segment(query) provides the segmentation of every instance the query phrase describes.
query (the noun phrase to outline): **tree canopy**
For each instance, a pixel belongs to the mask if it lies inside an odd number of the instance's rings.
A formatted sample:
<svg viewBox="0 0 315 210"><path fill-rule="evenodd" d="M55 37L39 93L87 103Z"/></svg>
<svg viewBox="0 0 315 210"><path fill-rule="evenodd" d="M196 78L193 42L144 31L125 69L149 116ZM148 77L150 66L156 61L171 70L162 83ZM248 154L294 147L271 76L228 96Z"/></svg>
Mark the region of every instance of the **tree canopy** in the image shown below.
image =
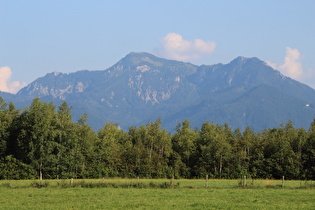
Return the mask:
<svg viewBox="0 0 315 210"><path fill-rule="evenodd" d="M13 103L6 103L0 96L0 179L32 179L36 177L40 179L81 178L128 177L164 178L168 177L183 178L198 178L208 176L212 178L238 178L245 175L254 178L280 178L285 175L288 179L315 179L315 118L308 130L301 128L295 128L291 121L276 128L272 128L256 133L249 127L242 131L238 129L232 130L228 124L218 125L212 122L205 122L200 129L191 129L188 119L178 123L173 134L162 128L162 120L158 118L155 122L150 122L139 127L130 127L128 131L121 130L118 124L107 123L96 132L87 124L88 116L84 113L77 122L72 121L71 107L64 101L57 107L51 103L43 102L39 98L35 98L30 106L22 110L16 110Z"/></svg>

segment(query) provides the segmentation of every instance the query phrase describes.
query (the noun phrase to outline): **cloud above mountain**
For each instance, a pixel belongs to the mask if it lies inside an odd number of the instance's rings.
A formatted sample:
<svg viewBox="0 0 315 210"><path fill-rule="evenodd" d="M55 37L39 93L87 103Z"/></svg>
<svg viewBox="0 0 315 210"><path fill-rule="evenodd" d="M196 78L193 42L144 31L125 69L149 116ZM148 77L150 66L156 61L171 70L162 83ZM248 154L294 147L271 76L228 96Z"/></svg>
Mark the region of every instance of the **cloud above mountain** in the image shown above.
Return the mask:
<svg viewBox="0 0 315 210"><path fill-rule="evenodd" d="M300 79L303 73L302 65L300 61L300 57L301 57L300 53L298 49L295 49L288 47L286 49L286 55L284 59L284 63L280 66L279 65L279 69L284 71L289 77L296 79Z"/></svg>
<svg viewBox="0 0 315 210"><path fill-rule="evenodd" d="M304 73L302 68L302 64L300 60L301 55L298 49L290 48L291 47L286 47L286 53L283 64L276 63L269 61L267 61L267 64L275 69L277 69L283 73L285 75L290 77L294 79L300 79L303 75Z"/></svg>
<svg viewBox="0 0 315 210"><path fill-rule="evenodd" d="M185 40L180 34L176 33L170 33L163 37L160 42L161 46L156 52L157 55L171 59L183 61L188 61L197 60L201 58L202 56L213 53L216 47L216 43L212 41L205 41L200 39L196 39L192 41Z"/></svg>
<svg viewBox="0 0 315 210"><path fill-rule="evenodd" d="M266 62L267 64L275 69L279 70L281 73L294 79L302 82L309 85L313 88L315 88L314 79L315 81L315 70L311 69L307 70L304 70L302 65L301 58L301 54L299 50L294 48L286 47L286 52L283 63L281 64L268 61Z"/></svg>
<svg viewBox="0 0 315 210"><path fill-rule="evenodd" d="M16 93L22 88L25 86L26 86L26 84L25 82L15 81L11 82L10 80L12 73L10 67L6 66L4 67L0 67L0 91L12 93Z"/></svg>

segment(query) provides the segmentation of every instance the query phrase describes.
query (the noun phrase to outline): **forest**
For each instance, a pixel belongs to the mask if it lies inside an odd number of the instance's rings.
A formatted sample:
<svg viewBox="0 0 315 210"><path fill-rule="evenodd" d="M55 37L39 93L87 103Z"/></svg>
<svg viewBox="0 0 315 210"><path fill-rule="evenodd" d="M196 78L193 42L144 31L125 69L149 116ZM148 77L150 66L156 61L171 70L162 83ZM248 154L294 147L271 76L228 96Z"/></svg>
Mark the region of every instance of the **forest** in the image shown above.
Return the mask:
<svg viewBox="0 0 315 210"><path fill-rule="evenodd" d="M302 179L308 180L315 179L315 118L307 130L303 128L295 128L291 121L285 123L276 128L270 128L256 133L249 127L242 131L238 129L232 130L228 124L220 125L211 122L204 122L200 129L196 128L192 129L188 120L181 122L174 126L176 132L172 134L162 128L161 118L138 127L130 127L127 132L121 129L118 124L107 123L96 132L87 124L88 116L84 113L76 123L72 120L71 107L64 101L57 107L52 103L42 101L38 98L34 99L29 107L20 110L16 109L12 102L8 103L0 96L0 179L52 179L122 177L131 178L135 177L146 178L203 178L208 174L209 178L226 179L233 179L245 176L253 178L271 178Z"/></svg>

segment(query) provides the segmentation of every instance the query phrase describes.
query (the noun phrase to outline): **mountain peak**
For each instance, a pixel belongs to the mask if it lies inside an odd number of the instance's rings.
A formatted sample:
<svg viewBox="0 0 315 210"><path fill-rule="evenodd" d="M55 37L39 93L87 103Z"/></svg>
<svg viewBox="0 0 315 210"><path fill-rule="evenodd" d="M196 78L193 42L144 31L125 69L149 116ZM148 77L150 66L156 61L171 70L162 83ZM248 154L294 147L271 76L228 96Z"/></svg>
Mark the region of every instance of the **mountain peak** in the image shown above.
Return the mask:
<svg viewBox="0 0 315 210"><path fill-rule="evenodd" d="M241 61L245 61L249 59L250 58L248 58L244 56L238 56L235 60Z"/></svg>
<svg viewBox="0 0 315 210"><path fill-rule="evenodd" d="M176 72L179 74L192 74L199 67L190 63L182 62L183 61L170 60L158 57L152 54L144 52L132 52L128 54L108 70L111 72L115 72L116 76L127 70L134 72L134 70L144 72L154 70L150 72L165 72L163 73L172 72Z"/></svg>
<svg viewBox="0 0 315 210"><path fill-rule="evenodd" d="M238 63L243 64L247 62L254 62L265 63L256 57L252 57L250 58L242 56L238 56L238 57L231 61L230 63Z"/></svg>
<svg viewBox="0 0 315 210"><path fill-rule="evenodd" d="M121 65L119 64L124 63L124 65L136 66L139 65L144 62L157 65L163 65L161 64L157 61L161 59L149 53L143 52L132 52L128 54L116 64Z"/></svg>
<svg viewBox="0 0 315 210"><path fill-rule="evenodd" d="M130 52L130 53L126 55L128 56L154 56L152 54L145 52Z"/></svg>
<svg viewBox="0 0 315 210"><path fill-rule="evenodd" d="M134 59L148 59L146 58L155 59L159 59L159 58L152 54L145 52L130 52L130 53L126 55L123 59L129 59L127 58L131 59L129 58Z"/></svg>

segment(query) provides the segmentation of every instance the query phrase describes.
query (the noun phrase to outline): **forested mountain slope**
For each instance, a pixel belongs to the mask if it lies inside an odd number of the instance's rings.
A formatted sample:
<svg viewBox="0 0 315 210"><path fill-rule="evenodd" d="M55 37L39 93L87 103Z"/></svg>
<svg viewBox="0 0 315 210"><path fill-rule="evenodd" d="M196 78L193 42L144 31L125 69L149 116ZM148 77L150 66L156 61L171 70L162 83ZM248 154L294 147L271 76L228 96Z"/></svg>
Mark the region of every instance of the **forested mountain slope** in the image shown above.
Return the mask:
<svg viewBox="0 0 315 210"><path fill-rule="evenodd" d="M37 79L14 95L0 93L2 97L8 101L13 101L17 107L21 108L27 105L37 96L46 101L52 101L57 104L64 100L73 107L72 111L75 120L83 113L87 113L89 118L89 124L96 130L103 126L106 121L117 123L125 130L130 126L137 126L155 120L158 116L162 119L164 127L169 131L173 132L178 122L189 119L193 127L199 126L206 121L222 124L226 122L234 128L250 126L255 130L261 130L267 128L274 127L292 120L296 127L308 127L315 115L315 90L303 84L282 75L279 71L275 70L257 58L251 58L239 57L227 64L205 65L199 66L188 63L159 58L148 53L130 53L110 68L102 71L80 71L68 74L54 72Z"/></svg>

